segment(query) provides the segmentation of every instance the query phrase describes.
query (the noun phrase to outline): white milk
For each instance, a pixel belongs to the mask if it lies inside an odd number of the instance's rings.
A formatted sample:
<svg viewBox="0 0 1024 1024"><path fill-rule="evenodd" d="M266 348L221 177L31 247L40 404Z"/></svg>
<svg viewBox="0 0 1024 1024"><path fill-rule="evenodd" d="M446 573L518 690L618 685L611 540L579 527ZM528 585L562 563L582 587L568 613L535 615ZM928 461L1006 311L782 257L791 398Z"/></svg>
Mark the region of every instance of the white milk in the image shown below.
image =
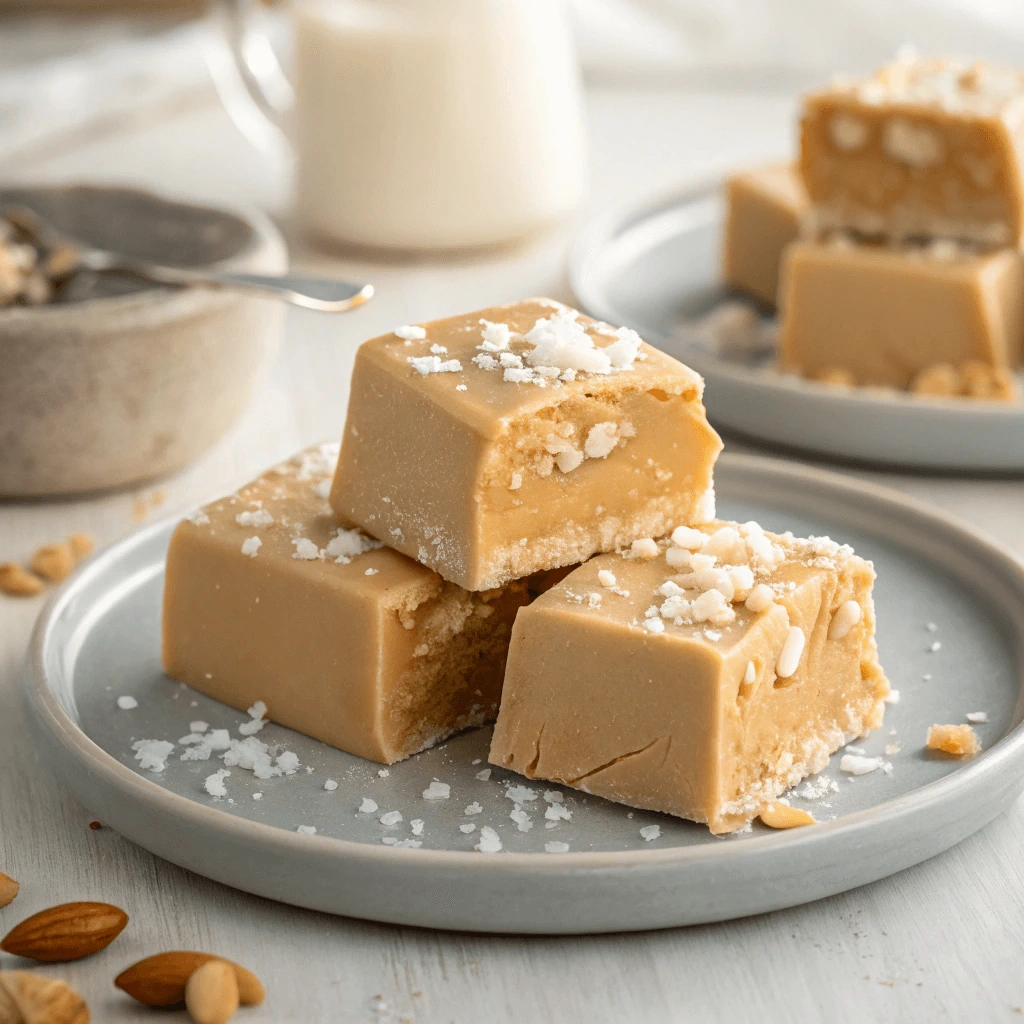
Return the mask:
<svg viewBox="0 0 1024 1024"><path fill-rule="evenodd" d="M585 196L587 176L581 90L571 41L561 0L302 0L296 7L294 136L297 148L296 207L301 224L312 233L351 243L400 248L473 247L518 239L570 212Z"/></svg>

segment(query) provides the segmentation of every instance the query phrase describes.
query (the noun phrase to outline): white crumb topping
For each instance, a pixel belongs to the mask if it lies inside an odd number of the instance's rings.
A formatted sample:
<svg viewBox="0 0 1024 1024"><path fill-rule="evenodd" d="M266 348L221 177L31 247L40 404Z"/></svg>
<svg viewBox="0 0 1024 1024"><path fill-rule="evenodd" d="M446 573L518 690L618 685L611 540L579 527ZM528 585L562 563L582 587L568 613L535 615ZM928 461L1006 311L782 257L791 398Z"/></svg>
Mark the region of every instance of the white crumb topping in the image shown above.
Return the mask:
<svg viewBox="0 0 1024 1024"><path fill-rule="evenodd" d="M377 771L377 775L381 778L387 778L390 774L389 769L383 768Z"/></svg>
<svg viewBox="0 0 1024 1024"><path fill-rule="evenodd" d="M223 797L227 795L227 791L223 781L232 774L230 771L225 769L220 769L205 779L204 784L205 791L210 795L216 797Z"/></svg>
<svg viewBox="0 0 1024 1024"><path fill-rule="evenodd" d="M796 791L796 795L805 800L818 800L829 794L838 792L840 787L835 780L826 775L822 774L813 779L809 779Z"/></svg>
<svg viewBox="0 0 1024 1024"><path fill-rule="evenodd" d="M310 836L314 835L318 832L315 826L307 825L298 825L296 828L296 832L303 835Z"/></svg>
<svg viewBox="0 0 1024 1024"><path fill-rule="evenodd" d="M238 525L249 527L257 527L268 526L274 523L274 518L269 512L261 508L253 510L244 511L235 516L235 520Z"/></svg>
<svg viewBox="0 0 1024 1024"><path fill-rule="evenodd" d="M508 325L504 323L493 323L481 318L480 323L482 327L482 344L478 347L485 352L500 352L508 349L511 337L511 331Z"/></svg>
<svg viewBox="0 0 1024 1024"><path fill-rule="evenodd" d="M459 830L465 834L469 834L475 831L476 825L472 823L464 823L459 825Z"/></svg>
<svg viewBox="0 0 1024 1024"><path fill-rule="evenodd" d="M414 819L410 821L410 828L414 836L419 836L423 834L425 822L421 819Z"/></svg>
<svg viewBox="0 0 1024 1024"><path fill-rule="evenodd" d="M296 458L297 463L296 480L305 481L329 477L333 474L338 460L340 449L340 441L331 441L322 443L314 448L303 452Z"/></svg>
<svg viewBox="0 0 1024 1024"><path fill-rule="evenodd" d="M942 646L941 642L935 640L928 648L928 652L933 653L938 652Z"/></svg>
<svg viewBox="0 0 1024 1024"><path fill-rule="evenodd" d="M499 852L502 848L502 844L500 839L494 829L488 826L482 826L480 830L480 840L474 847L475 850L484 853L494 853Z"/></svg>
<svg viewBox="0 0 1024 1024"><path fill-rule="evenodd" d="M508 488L510 490L517 490L522 486L523 478L521 472L512 472L510 482Z"/></svg>
<svg viewBox="0 0 1024 1024"><path fill-rule="evenodd" d="M650 842L660 837L661 833L660 825L655 824L641 828L639 834L644 840Z"/></svg>
<svg viewBox="0 0 1024 1024"><path fill-rule="evenodd" d="M358 809L358 813L373 814L378 810L378 804L371 798L367 797L363 797L360 805Z"/></svg>
<svg viewBox="0 0 1024 1024"><path fill-rule="evenodd" d="M486 768L476 773L475 778L481 781L488 781L490 778L492 769Z"/></svg>
<svg viewBox="0 0 1024 1024"><path fill-rule="evenodd" d="M894 705L900 703L900 691L897 689L890 689L889 693L884 698L884 702L887 704Z"/></svg>
<svg viewBox="0 0 1024 1024"><path fill-rule="evenodd" d="M386 812L380 816L379 820L382 825L388 827L396 825L403 820L403 816L400 811L395 810Z"/></svg>
<svg viewBox="0 0 1024 1024"><path fill-rule="evenodd" d="M138 707L138 703L137 699L129 695L118 696L116 703L118 708L122 710L131 710Z"/></svg>
<svg viewBox="0 0 1024 1024"><path fill-rule="evenodd" d="M262 792L253 792L252 795L252 799L257 801L261 800L263 796Z"/></svg>
<svg viewBox="0 0 1024 1024"><path fill-rule="evenodd" d="M370 537L357 528L348 529L338 528L324 550L327 557L333 558L337 564L347 564L354 558L373 550L377 550L383 547L383 543Z"/></svg>
<svg viewBox="0 0 1024 1024"><path fill-rule="evenodd" d="M509 816L517 825L518 831L523 832L527 832L531 830L533 826L532 818L527 812L517 805L510 813Z"/></svg>
<svg viewBox="0 0 1024 1024"><path fill-rule="evenodd" d="M551 821L570 820L572 816L572 812L562 803L552 803L546 808L544 816L546 820Z"/></svg>
<svg viewBox="0 0 1024 1024"><path fill-rule="evenodd" d="M519 804L536 801L538 797L537 791L522 785L509 785L504 793L505 797Z"/></svg>
<svg viewBox="0 0 1024 1024"><path fill-rule="evenodd" d="M417 373L424 376L436 373L461 372L463 368L461 363L458 359L442 360L437 354L419 357L408 357L407 361Z"/></svg>
<svg viewBox="0 0 1024 1024"><path fill-rule="evenodd" d="M210 519L208 515L201 507L188 514L185 518L194 525L199 526L210 525Z"/></svg>
<svg viewBox="0 0 1024 1024"><path fill-rule="evenodd" d="M201 720L191 721L189 728L191 732L201 734L207 731L209 727L207 722Z"/></svg>
<svg viewBox="0 0 1024 1024"><path fill-rule="evenodd" d="M552 854L558 854L567 853L569 850L569 844L559 841L550 841L545 843L545 852Z"/></svg>
<svg viewBox="0 0 1024 1024"><path fill-rule="evenodd" d="M463 813L467 816L473 816L482 813L483 809L481 805L476 801L466 806Z"/></svg>
<svg viewBox="0 0 1024 1024"><path fill-rule="evenodd" d="M328 779L324 781L323 789L329 792L332 792L338 789L338 784L336 780Z"/></svg>
<svg viewBox="0 0 1024 1024"><path fill-rule="evenodd" d="M143 739L133 743L132 748L135 752L135 759L139 761L141 769L157 773L162 772L166 767L167 758L174 749L174 744L168 741L149 739Z"/></svg>
<svg viewBox="0 0 1024 1024"><path fill-rule="evenodd" d="M598 582L602 587L611 588L615 587L617 584L617 580L615 576L610 570L603 569L598 571Z"/></svg>
<svg viewBox="0 0 1024 1024"><path fill-rule="evenodd" d="M244 540L241 546L241 554L254 558L257 554L259 549L262 545L262 541L257 535Z"/></svg>
<svg viewBox="0 0 1024 1024"><path fill-rule="evenodd" d="M847 753L842 758L840 762L840 770L851 775L860 775L869 773L879 769L885 769L887 763L880 757L868 757Z"/></svg>
<svg viewBox="0 0 1024 1024"><path fill-rule="evenodd" d="M313 489L315 494L325 501L329 498L332 486L332 477L326 477L314 485Z"/></svg>
<svg viewBox="0 0 1024 1024"><path fill-rule="evenodd" d="M293 539L292 542L296 549L292 556L293 558L301 560L317 560L324 557L324 552L311 540L305 537Z"/></svg>
<svg viewBox="0 0 1024 1024"><path fill-rule="evenodd" d="M383 844L397 848L407 848L414 849L422 847L422 842L414 839L404 839L400 840L395 837L388 836L381 839Z"/></svg>
<svg viewBox="0 0 1024 1024"><path fill-rule="evenodd" d="M989 721L987 712L981 711L968 713L966 715L968 722L975 724L985 724Z"/></svg>
<svg viewBox="0 0 1024 1024"><path fill-rule="evenodd" d="M564 794L559 791L553 790L546 790L543 794L543 800L548 803L564 803Z"/></svg>
<svg viewBox="0 0 1024 1024"><path fill-rule="evenodd" d="M411 325L406 325L398 327L394 330L394 334L399 338L405 340L421 340L426 338L426 331L423 327Z"/></svg>
<svg viewBox="0 0 1024 1024"><path fill-rule="evenodd" d="M646 560L654 558L659 554L659 549L657 543L651 538L640 538L632 542L629 553L632 557Z"/></svg>
<svg viewBox="0 0 1024 1024"><path fill-rule="evenodd" d="M450 795L450 784L442 783L435 779L429 785L422 793L423 798L427 800L434 800L449 799Z"/></svg>

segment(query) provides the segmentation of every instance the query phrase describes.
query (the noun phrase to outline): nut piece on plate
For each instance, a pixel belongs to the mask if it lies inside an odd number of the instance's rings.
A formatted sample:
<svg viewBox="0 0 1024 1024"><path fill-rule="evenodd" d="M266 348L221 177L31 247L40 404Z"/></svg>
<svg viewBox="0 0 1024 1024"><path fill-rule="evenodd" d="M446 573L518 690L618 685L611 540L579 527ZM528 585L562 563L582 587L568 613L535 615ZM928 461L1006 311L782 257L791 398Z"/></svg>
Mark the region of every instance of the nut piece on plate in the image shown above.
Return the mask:
<svg viewBox="0 0 1024 1024"><path fill-rule="evenodd" d="M0 943L0 949L8 953L46 963L77 960L106 948L121 932L128 923L128 915L118 907L101 902L76 902L54 906L29 917L13 928Z"/></svg>
<svg viewBox="0 0 1024 1024"><path fill-rule="evenodd" d="M1009 368L1019 363L1024 332L1024 257L1014 249L979 255L947 242L955 251L948 254L938 243L928 246L837 245L830 241L798 241L787 249L781 288L779 346L780 368L814 378L844 370L860 385L908 388L927 394L956 394L1007 400L1014 391ZM937 370L935 364L949 364L947 369Z"/></svg>
<svg viewBox="0 0 1024 1024"><path fill-rule="evenodd" d="M966 724L950 725L933 724L928 730L926 740L926 749L956 757L972 757L979 753L982 749L980 741L972 727Z"/></svg>
<svg viewBox="0 0 1024 1024"><path fill-rule="evenodd" d="M772 309L776 304L781 256L785 247L797 238L807 205L806 193L795 167L789 163L769 165L732 174L726 182L727 211L723 249L723 276L728 285L757 299Z"/></svg>
<svg viewBox="0 0 1024 1024"><path fill-rule="evenodd" d="M1024 101L1024 75L1016 71L957 59L923 59L908 55L867 77L835 81L831 86L805 98L801 123L800 167L819 227L844 229L898 240L918 236L940 236L989 245L1016 245L1024 234L1024 140L1019 129L1019 112Z"/></svg>
<svg viewBox="0 0 1024 1024"><path fill-rule="evenodd" d="M783 803L774 803L761 810L759 817L763 824L774 829L788 829L817 823L815 818L808 811L790 806Z"/></svg>
<svg viewBox="0 0 1024 1024"><path fill-rule="evenodd" d="M229 965L235 973L239 1002L248 1006L261 1004L266 995L260 980L244 967L208 953L191 951L167 951L146 958L126 969L115 979L114 984L138 1001L149 1006L168 1006L181 1003L185 999L187 982L196 970L211 961L218 961Z"/></svg>
<svg viewBox="0 0 1024 1024"><path fill-rule="evenodd" d="M18 882L5 873L0 872L0 908L7 906L15 899L18 894L20 886Z"/></svg>
<svg viewBox="0 0 1024 1024"><path fill-rule="evenodd" d="M40 579L16 563L5 562L0 564L0 591L11 596L36 596L43 590L43 584Z"/></svg>
<svg viewBox="0 0 1024 1024"><path fill-rule="evenodd" d="M696 529L678 528L655 559L608 553L588 561L518 614L511 642L503 696L488 760L532 778L547 779L626 804L705 822L715 834L735 830L765 812L769 824L787 814L776 801L785 789L823 768L845 738L881 726L889 685L878 662L872 596L874 569L848 547L827 539L768 534L755 523L715 522Z"/></svg>
<svg viewBox="0 0 1024 1024"><path fill-rule="evenodd" d="M74 567L76 559L69 540L57 543L45 545L36 550L31 559L30 566L34 573L53 583L61 582L70 574Z"/></svg>
<svg viewBox="0 0 1024 1024"><path fill-rule="evenodd" d="M187 1009L195 1024L227 1024L239 1006L239 992L234 969L229 963L214 959L197 968L187 981L185 991L185 1001Z"/></svg>
<svg viewBox="0 0 1024 1024"><path fill-rule="evenodd" d="M89 1024L90 1016L86 1004L80 995L63 981L43 977L28 971L0 971L0 1024Z"/></svg>
<svg viewBox="0 0 1024 1024"><path fill-rule="evenodd" d="M517 610L557 578L516 581L503 588L470 593L356 529L341 527L324 500L338 456L336 443L310 449L267 472L235 494L207 506L177 526L168 551L163 610L163 664L169 675L242 711L264 701L273 721L360 756L388 764L407 757L462 729L484 723L496 716L512 623Z"/></svg>
<svg viewBox="0 0 1024 1024"><path fill-rule="evenodd" d="M712 469L722 443L708 424L702 402L703 380L689 368L646 344L632 331L598 323L550 299L534 299L400 329L362 344L357 354L339 464L330 499L336 514L469 591L487 590L538 571L572 564L640 538L664 535L673 525L713 519Z"/></svg>

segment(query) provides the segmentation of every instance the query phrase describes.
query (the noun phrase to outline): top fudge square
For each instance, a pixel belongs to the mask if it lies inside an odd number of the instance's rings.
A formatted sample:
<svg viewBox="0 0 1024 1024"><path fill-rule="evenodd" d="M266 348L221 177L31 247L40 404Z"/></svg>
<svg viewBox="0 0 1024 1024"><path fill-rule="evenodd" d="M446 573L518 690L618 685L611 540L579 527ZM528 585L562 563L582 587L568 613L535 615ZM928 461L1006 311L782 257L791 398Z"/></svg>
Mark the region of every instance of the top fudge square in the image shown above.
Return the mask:
<svg viewBox="0 0 1024 1024"><path fill-rule="evenodd" d="M961 60L919 59L911 56L897 61L866 78L837 81L829 88L805 98L802 118L800 167L819 228L840 228L897 239L938 236L991 245L1016 244L1024 234L1024 73Z"/></svg>
<svg viewBox="0 0 1024 1024"><path fill-rule="evenodd" d="M629 546L634 540L662 536L678 525L702 523L714 518L713 466L723 444L708 423L702 401L703 381L693 370L644 343L634 331L594 321L551 299L535 299L408 327L366 342L357 353L341 453L329 500L336 514L469 591L487 590L538 571L579 563L596 553Z"/></svg>

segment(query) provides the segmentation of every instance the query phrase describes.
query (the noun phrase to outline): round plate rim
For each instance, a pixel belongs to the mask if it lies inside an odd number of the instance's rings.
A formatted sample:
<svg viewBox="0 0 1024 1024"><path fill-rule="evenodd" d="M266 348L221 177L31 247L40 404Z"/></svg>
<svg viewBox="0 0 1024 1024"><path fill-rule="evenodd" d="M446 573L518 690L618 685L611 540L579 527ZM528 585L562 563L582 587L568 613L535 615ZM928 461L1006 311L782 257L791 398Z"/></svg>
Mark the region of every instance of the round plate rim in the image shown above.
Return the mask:
<svg viewBox="0 0 1024 1024"><path fill-rule="evenodd" d="M721 198L725 179L711 178L698 183L662 191L651 196L621 202L599 213L583 226L571 244L567 260L567 277L571 291L585 311L596 318L612 322L624 322L621 313L607 295L597 270L598 262L608 249L626 230L669 212ZM712 353L690 348L685 357L703 376L718 376L752 389L799 395L807 399L840 402L866 410L907 411L912 416L938 411L955 413L960 420L997 419L1024 425L1024 405L980 402L970 406L956 399L905 395L897 391L891 395L865 389L839 388L782 374L770 374L724 360ZM680 339L655 331L652 338L660 345Z"/></svg>
<svg viewBox="0 0 1024 1024"><path fill-rule="evenodd" d="M1024 780L1024 721L1020 723L977 758L940 779L885 802L805 830L787 831L745 839L742 843L687 846L614 852L571 852L554 857L536 853L502 852L500 857L483 857L475 852L378 846L324 835L304 836L274 826L242 818L167 790L124 765L97 745L63 709L44 668L52 625L85 583L128 550L142 546L181 517L163 518L109 546L74 574L49 598L33 630L23 681L25 695L36 720L82 767L99 774L125 796L214 832L227 832L251 842L309 854L312 842L337 859L432 868L546 875L595 870L688 866L707 860L711 864L756 862L760 854L787 844L792 851L830 839L840 842L865 830L882 829L908 811L923 809L981 789L995 774L1013 772ZM927 521L930 527L953 535L996 560L1014 577L1024 605L1024 563L1003 545L956 518L891 489L838 474L763 456L725 453L720 464L737 475L770 474L836 497L855 498Z"/></svg>

